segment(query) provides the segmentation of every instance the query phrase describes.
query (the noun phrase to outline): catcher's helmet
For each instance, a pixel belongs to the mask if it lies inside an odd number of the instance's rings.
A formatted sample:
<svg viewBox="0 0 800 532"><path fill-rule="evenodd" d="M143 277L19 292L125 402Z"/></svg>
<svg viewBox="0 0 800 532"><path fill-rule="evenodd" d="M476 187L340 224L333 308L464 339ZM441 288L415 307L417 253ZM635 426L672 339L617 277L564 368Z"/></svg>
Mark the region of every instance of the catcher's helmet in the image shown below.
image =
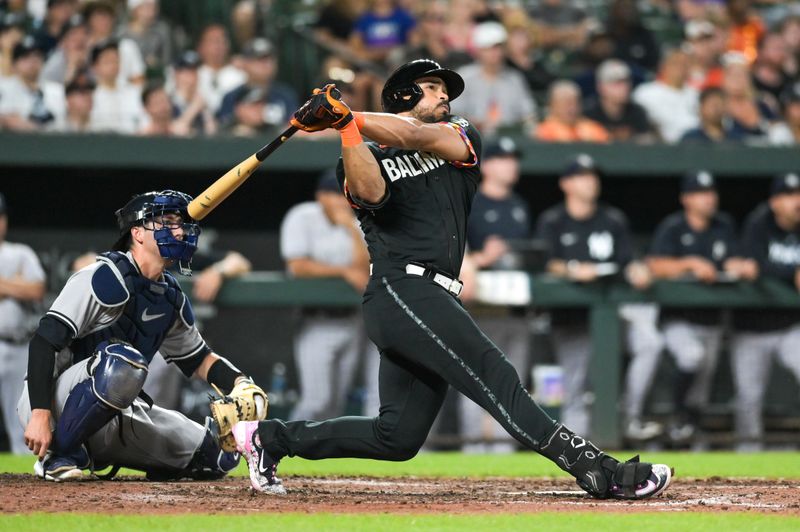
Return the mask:
<svg viewBox="0 0 800 532"><path fill-rule="evenodd" d="M112 248L117 251L127 251L130 244L130 231L132 227L144 225L147 220L168 214L179 214L182 219L183 239L179 240L174 236L171 227L163 226L154 229L154 234L161 256L167 259L179 261L181 273L190 274L189 263L196 249L200 231L199 225L193 220L188 211L188 206L193 198L185 193L170 190L148 192L134 196L127 204L115 212L121 236Z"/></svg>
<svg viewBox="0 0 800 532"><path fill-rule="evenodd" d="M394 71L386 82L382 91L382 106L384 111L390 113L398 113L411 110L419 102L423 94L422 90L414 81L424 77L436 77L441 78L447 88L449 102L454 100L464 91L464 82L461 76L455 71L441 67L438 62L428 59L418 59L405 64Z"/></svg>

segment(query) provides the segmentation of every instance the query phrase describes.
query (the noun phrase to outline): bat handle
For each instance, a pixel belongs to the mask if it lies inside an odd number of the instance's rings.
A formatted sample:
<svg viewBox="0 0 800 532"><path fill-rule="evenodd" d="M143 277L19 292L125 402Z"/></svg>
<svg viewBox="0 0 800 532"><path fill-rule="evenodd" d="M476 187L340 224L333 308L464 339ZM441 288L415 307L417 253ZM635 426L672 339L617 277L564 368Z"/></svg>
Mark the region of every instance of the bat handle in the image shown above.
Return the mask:
<svg viewBox="0 0 800 532"><path fill-rule="evenodd" d="M297 131L297 127L291 126L285 130L276 138L257 152L255 153L256 157L259 161L263 161L267 157L287 140Z"/></svg>

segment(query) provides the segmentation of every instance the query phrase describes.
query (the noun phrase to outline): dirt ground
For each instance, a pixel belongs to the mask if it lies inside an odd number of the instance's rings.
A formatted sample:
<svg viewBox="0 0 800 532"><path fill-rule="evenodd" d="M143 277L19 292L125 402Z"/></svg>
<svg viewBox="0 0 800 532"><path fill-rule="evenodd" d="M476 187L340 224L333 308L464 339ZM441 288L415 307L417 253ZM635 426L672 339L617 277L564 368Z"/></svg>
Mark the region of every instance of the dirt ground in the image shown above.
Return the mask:
<svg viewBox="0 0 800 532"><path fill-rule="evenodd" d="M466 479L315 477L284 477L287 496L274 496L252 493L247 478L236 478L213 482L188 482L156 483L133 477L124 477L109 481L91 480L60 484L37 480L30 475L2 474L0 478L0 513L51 512L88 512L130 514L231 513L261 512L436 513L507 513L580 510L617 512L642 511L660 512L681 511L725 512L730 511L791 515L800 516L800 481L713 478L700 480L678 478L660 498L643 501L599 501L588 497L570 479L551 479L492 478L484 480Z"/></svg>

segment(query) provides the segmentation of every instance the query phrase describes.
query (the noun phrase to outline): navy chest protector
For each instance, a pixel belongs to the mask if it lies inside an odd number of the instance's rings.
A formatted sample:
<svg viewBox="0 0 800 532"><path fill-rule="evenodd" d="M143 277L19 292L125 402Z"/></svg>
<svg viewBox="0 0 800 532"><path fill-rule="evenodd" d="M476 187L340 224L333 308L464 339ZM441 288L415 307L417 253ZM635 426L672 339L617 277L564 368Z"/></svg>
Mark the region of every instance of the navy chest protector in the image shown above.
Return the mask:
<svg viewBox="0 0 800 532"><path fill-rule="evenodd" d="M164 282L156 282L143 277L125 254L118 252L107 252L97 259L103 263L95 272L92 279L93 296L104 306L111 307L124 305L122 315L110 325L75 340L70 346L76 361L91 354L100 342L118 339L130 344L150 362L177 318L182 319L188 328L194 324L194 318L191 306L175 279L168 273L164 272Z"/></svg>

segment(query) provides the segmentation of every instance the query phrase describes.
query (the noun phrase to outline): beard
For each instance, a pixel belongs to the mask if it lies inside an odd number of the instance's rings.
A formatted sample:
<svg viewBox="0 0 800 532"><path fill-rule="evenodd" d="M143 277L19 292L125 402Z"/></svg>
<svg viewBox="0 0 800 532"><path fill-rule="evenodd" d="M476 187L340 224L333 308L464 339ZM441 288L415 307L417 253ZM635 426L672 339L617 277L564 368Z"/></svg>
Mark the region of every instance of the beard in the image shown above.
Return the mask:
<svg viewBox="0 0 800 532"><path fill-rule="evenodd" d="M449 107L449 103L445 106L439 104L433 108L429 107L424 107L416 106L411 112L411 116L422 122L429 123L435 123L449 120L450 116Z"/></svg>

